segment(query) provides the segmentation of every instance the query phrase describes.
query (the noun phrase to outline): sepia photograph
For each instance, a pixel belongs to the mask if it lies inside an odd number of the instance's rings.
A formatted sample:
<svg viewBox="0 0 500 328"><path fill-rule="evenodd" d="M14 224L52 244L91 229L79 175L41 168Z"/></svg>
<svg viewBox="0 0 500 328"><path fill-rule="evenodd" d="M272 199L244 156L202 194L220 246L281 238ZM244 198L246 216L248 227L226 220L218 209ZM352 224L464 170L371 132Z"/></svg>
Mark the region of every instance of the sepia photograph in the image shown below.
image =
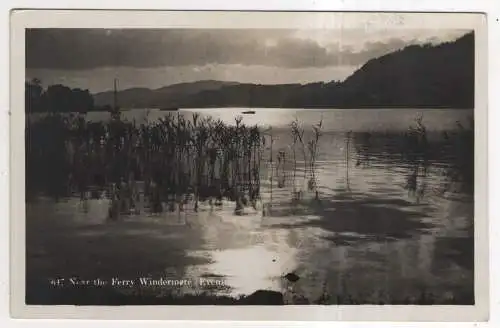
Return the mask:
<svg viewBox="0 0 500 328"><path fill-rule="evenodd" d="M478 29L481 14L460 21L464 14L448 14L450 24L406 24L413 17L433 14L389 15L383 24L377 13L366 14L370 26L343 22L362 14L331 15L335 24L277 27L260 23L255 12L251 24L214 26L107 27L27 27L22 30L24 41L24 143L25 267L23 300L27 306L72 305L85 306L156 305L450 305L473 306L477 304L476 230L477 216L476 146Z"/></svg>

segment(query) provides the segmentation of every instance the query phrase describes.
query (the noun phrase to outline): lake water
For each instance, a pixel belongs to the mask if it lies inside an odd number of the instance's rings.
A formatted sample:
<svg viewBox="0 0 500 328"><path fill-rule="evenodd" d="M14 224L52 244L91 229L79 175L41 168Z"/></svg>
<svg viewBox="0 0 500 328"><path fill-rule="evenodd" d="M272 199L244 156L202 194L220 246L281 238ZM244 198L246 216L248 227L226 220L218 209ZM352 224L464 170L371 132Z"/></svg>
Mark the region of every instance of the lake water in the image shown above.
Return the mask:
<svg viewBox="0 0 500 328"><path fill-rule="evenodd" d="M392 109L336 109L324 110L308 109L304 110L300 109L244 108L218 108L208 109L187 109L176 112L162 111L155 109L130 109L122 112L123 119L130 121L135 120L139 123L147 121L153 122L167 115L175 115L179 113L188 117L194 112L202 113L224 121L229 124L234 124L235 117L242 116L243 122L250 125L255 124L277 127L286 127L296 118L305 124L316 124L323 118L325 130L338 132L347 131L361 132L369 131L405 130L419 115L423 115L423 122L429 130L443 130L456 128L456 121L466 122L468 117L473 115L473 111L465 109ZM95 121L109 120L110 116L108 112L91 112L86 115L88 120ZM255 114L242 114L249 110L255 111Z"/></svg>
<svg viewBox="0 0 500 328"><path fill-rule="evenodd" d="M109 203L104 200L91 200L86 212L75 198L61 202L39 201L27 205L28 275L49 276L65 272L91 278L120 276L134 278L139 275L166 276L197 280L201 277L219 281L227 287L216 292L224 294L249 294L259 289L291 290L313 300L325 292L331 295L348 295L366 302L400 300L419 297L423 293L432 293L440 303L455 297L470 301L474 291L473 269L473 197L460 192L442 192L448 156L445 149L435 152L424 177L419 175L419 184L426 186L422 193L407 191L408 178L415 170L414 164L404 161L392 147L390 133L378 138L377 133L406 131L420 114L432 140L440 140L443 132L455 129L458 121L466 125L474 111L442 109L431 110L393 109L333 110L251 109L257 112L252 115L241 114L244 109L225 109L180 110L179 115L189 115L194 111L231 123L240 114L244 123L271 126L273 161L269 162L271 149L268 141L267 162L261 172L262 200L257 210L250 210L243 216L234 214L234 203L226 202L219 209L203 204L198 214L188 209L181 214L166 213L156 217L144 214L129 217L123 222L110 224L104 219ZM287 127L296 117L306 130L323 119L323 134L320 138L316 171L319 201L309 189L303 161L298 155L296 171L292 170L291 149L292 138ZM169 113L156 110L133 110L122 113L124 118L138 122L152 122ZM371 132L371 143L379 146L358 154L365 144L355 138L363 132ZM301 279L292 284L282 277L289 272L295 272ZM107 119L106 113L89 113L87 118L94 121ZM300 201L293 200L297 190L303 190ZM286 154L282 162L276 158L280 151ZM86 265L84 259L100 264Z"/></svg>

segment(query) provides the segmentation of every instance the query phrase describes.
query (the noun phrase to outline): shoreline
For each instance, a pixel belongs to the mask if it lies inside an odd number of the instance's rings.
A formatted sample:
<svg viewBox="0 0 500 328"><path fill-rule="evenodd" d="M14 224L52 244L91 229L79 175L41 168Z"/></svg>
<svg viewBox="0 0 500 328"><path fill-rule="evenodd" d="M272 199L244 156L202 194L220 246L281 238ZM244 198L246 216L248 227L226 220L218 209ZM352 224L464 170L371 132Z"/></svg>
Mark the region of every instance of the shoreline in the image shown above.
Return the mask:
<svg viewBox="0 0 500 328"><path fill-rule="evenodd" d="M386 296L360 298L347 293L332 295L326 293L315 299L308 299L302 295L272 290L258 290L251 294L247 295L233 296L219 295L206 291L182 294L177 292L169 292L158 295L139 292L126 294L112 288L92 288L78 289L66 288L43 290L39 285L38 293L30 292L26 293L26 305L62 305L93 306L97 305L106 306L135 305L301 305L425 305L474 305L474 294L464 293L457 295L450 294L438 295L422 290L419 295L403 296L392 299Z"/></svg>

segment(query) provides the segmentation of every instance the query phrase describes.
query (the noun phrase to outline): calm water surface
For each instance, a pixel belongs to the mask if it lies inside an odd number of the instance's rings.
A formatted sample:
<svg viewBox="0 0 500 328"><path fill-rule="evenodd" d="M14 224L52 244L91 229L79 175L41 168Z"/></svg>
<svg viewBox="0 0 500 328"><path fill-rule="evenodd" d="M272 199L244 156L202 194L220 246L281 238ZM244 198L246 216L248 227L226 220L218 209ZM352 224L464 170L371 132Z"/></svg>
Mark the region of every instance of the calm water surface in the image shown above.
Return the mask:
<svg viewBox="0 0 500 328"><path fill-rule="evenodd" d="M367 152L362 163L356 153L357 142L354 137L346 137L345 131L368 132L405 131L421 112L426 128L438 137L442 131L454 129L458 121L466 122L472 111L452 110L367 109L363 110L289 110L255 109L256 115L242 115L244 123L271 125L273 163L266 163L262 171L262 201L256 211L250 210L243 216L234 215L234 204L227 202L220 208L213 208L204 203L199 214L189 210L180 214L170 213L155 217L144 214L128 218L125 222L109 224L105 220L109 200L90 200L86 210L74 199L57 203L42 201L27 205L28 267L38 274L50 276L62 270L91 277L148 275L198 279L202 277L222 281L227 287L216 292L230 295L249 294L258 289L284 290L290 288L309 298L316 298L323 292L356 296L366 300L412 297L428 291L443 299L457 295L473 293L473 199L465 194L440 192L443 184L442 168L446 166L446 153L433 159L425 177L420 180L425 184L425 192L418 198L404 189L413 167L390 152L390 138L386 139L388 152ZM304 163L298 154L295 182L290 147L292 140L287 125L296 118L307 128L323 119L324 133L320 139L316 173L320 201L315 201L311 192L307 192L307 180L303 175ZM204 109L181 111L181 116L196 111L230 123L245 109ZM154 121L168 113L155 110L134 110L123 113L125 118L139 122ZM281 277L292 270L301 277L293 286ZM88 120L106 120L106 113L90 113ZM305 190L300 201L293 201L294 190ZM280 150L286 152L286 161L278 162L276 156ZM82 265L84 258L91 259L96 265ZM44 229L51 229L51 235L41 233ZM272 151L269 141L266 152Z"/></svg>

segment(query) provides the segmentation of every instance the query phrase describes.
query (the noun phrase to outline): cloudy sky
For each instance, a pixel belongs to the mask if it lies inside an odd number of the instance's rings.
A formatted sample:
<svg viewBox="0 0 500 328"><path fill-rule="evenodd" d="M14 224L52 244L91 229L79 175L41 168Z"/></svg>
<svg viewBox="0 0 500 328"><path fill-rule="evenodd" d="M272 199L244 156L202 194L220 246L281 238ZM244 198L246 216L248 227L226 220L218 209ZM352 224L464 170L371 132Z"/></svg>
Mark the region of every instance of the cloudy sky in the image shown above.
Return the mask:
<svg viewBox="0 0 500 328"><path fill-rule="evenodd" d="M176 83L210 79L267 84L286 83L303 83L319 81L343 80L368 60L411 44L422 43L437 43L453 40L465 34L466 30L439 30L425 29L419 30L401 29L368 31L363 29L341 30L239 29L132 29L34 29L26 31L26 78L40 78L44 86L59 83L96 92L112 89L114 77L119 79L120 88L141 87L156 88Z"/></svg>

